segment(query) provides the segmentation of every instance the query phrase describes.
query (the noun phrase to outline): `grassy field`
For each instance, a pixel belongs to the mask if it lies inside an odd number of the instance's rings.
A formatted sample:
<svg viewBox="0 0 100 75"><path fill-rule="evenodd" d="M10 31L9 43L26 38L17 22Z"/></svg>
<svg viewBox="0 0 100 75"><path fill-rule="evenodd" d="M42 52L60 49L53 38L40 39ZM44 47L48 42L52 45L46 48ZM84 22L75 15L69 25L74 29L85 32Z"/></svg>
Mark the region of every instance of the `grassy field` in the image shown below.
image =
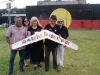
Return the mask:
<svg viewBox="0 0 100 75"><path fill-rule="evenodd" d="M70 40L79 46L79 49L76 51L69 48L66 48L65 50L65 54L64 59L65 57L64 64L64 68L60 67L59 66L60 71L58 74L54 69L53 71L52 62L52 57L50 57L50 68L49 72L45 72L44 69L44 67L39 69L39 71L35 71L32 64L29 65L29 67L25 67L25 72L23 73L22 74L19 70L18 62L19 64L19 55L17 54L15 61L14 67L14 71L13 75L57 75L55 74L60 75L100 75L100 31L89 30L75 29L69 29L69 35L70 33L69 40ZM8 70L8 66L10 51L9 47L5 40L5 36L6 32L7 29L0 29L0 75L6 75ZM43 65L45 64L43 63L42 63Z"/></svg>

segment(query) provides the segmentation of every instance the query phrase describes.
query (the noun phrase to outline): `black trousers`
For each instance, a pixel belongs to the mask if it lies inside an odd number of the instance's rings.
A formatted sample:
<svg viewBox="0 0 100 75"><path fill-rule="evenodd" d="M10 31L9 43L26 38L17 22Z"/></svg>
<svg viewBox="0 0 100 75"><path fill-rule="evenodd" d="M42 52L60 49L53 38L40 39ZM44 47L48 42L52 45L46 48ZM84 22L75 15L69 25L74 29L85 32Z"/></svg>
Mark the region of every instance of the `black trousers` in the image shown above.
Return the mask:
<svg viewBox="0 0 100 75"><path fill-rule="evenodd" d="M57 61L57 47L51 47L45 46L45 69L49 69L49 59L50 53L52 50L53 60L53 68L56 69L58 68Z"/></svg>

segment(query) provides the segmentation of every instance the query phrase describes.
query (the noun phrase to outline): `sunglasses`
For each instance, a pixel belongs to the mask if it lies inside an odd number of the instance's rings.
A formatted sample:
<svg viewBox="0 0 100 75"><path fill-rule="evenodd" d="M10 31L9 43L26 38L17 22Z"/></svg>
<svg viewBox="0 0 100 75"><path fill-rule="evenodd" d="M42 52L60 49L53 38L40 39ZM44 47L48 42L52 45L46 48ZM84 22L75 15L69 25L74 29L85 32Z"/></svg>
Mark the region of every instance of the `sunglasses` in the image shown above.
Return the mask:
<svg viewBox="0 0 100 75"><path fill-rule="evenodd" d="M58 23L62 23L64 21L58 21Z"/></svg>
<svg viewBox="0 0 100 75"><path fill-rule="evenodd" d="M27 22L29 21L25 21L23 22Z"/></svg>

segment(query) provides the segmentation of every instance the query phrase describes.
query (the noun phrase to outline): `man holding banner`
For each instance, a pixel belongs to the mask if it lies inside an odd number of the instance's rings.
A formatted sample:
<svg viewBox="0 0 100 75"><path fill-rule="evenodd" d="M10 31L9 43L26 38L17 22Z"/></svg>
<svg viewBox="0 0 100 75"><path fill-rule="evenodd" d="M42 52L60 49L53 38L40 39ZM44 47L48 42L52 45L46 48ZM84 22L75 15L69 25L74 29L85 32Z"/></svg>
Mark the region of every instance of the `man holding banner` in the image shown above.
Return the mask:
<svg viewBox="0 0 100 75"><path fill-rule="evenodd" d="M50 53L52 50L53 60L53 68L58 72L59 72L57 64L57 49L58 43L55 42L51 40L47 39L45 41L45 71L48 71L49 69L49 59ZM56 26L57 17L55 15L51 15L50 20L50 24L46 25L44 29L47 30L48 30L56 34L56 35L60 35L60 28L57 24Z"/></svg>
<svg viewBox="0 0 100 75"><path fill-rule="evenodd" d="M13 44L21 40L26 38L27 34L27 29L23 26L22 25L22 18L20 17L15 17L14 22L15 20L15 25L10 26L7 31L6 36L6 41L7 41L9 45L11 50L10 53L9 67L9 70L7 75L11 75L13 71L13 66L14 68L13 64L14 66L14 60L17 53L17 51L19 51L20 61L19 60L19 65L20 67L19 68L21 72L24 72L23 65L24 67L24 47L22 47L12 50L12 46L11 48L12 44Z"/></svg>

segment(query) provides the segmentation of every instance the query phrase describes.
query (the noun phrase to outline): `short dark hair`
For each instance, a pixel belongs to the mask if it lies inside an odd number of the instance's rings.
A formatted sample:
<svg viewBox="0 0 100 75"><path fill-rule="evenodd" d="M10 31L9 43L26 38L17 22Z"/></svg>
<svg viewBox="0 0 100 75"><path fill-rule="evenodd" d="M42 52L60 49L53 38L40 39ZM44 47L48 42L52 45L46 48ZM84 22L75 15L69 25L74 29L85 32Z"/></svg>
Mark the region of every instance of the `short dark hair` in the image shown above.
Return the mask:
<svg viewBox="0 0 100 75"><path fill-rule="evenodd" d="M22 21L22 18L20 16L16 16L14 19L15 22L16 18L20 18Z"/></svg>
<svg viewBox="0 0 100 75"><path fill-rule="evenodd" d="M56 15L52 15L51 14L50 19L57 20L57 19Z"/></svg>

